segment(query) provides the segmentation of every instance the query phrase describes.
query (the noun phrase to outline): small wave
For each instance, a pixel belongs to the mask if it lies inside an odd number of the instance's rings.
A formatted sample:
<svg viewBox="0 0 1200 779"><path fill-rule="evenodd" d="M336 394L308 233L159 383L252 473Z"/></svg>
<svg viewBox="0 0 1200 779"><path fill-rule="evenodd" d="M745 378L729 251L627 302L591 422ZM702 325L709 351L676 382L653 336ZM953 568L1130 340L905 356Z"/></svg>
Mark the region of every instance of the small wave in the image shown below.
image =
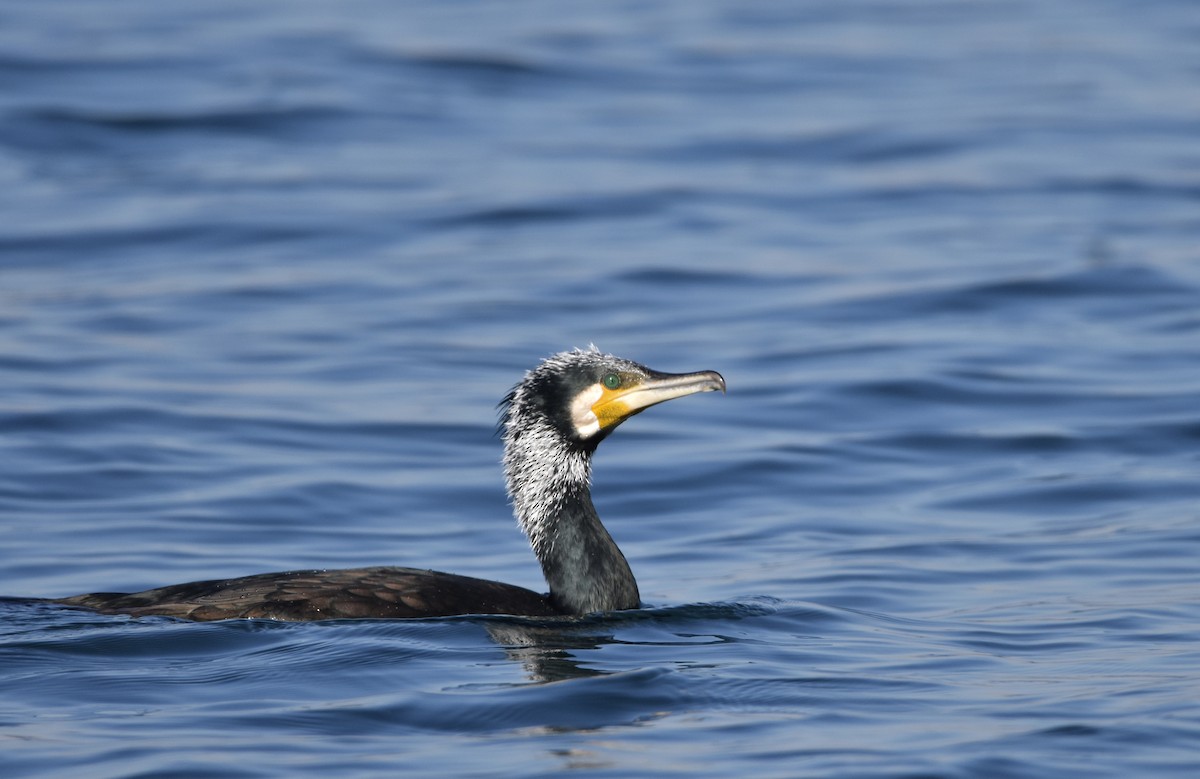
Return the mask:
<svg viewBox="0 0 1200 779"><path fill-rule="evenodd" d="M474 226L520 226L539 223L596 219L609 219L648 216L666 209L689 195L686 190L664 189L605 194L557 199L552 203L536 202L503 205L442 215L427 220L430 225L443 227Z"/></svg>
<svg viewBox="0 0 1200 779"><path fill-rule="evenodd" d="M63 107L52 107L28 110L16 116L45 125L76 125L139 132L206 131L274 133L303 124L339 119L344 116L343 110L328 106L246 106L248 107L168 112L132 111L123 112Z"/></svg>
<svg viewBox="0 0 1200 779"><path fill-rule="evenodd" d="M695 140L668 148L654 148L645 154L656 159L703 160L708 163L722 159L785 161L819 160L825 163L834 160L867 165L898 161L941 157L962 151L966 144L961 138L939 137L902 137L885 127L854 127L807 135L789 135L767 136L745 135Z"/></svg>
<svg viewBox="0 0 1200 779"><path fill-rule="evenodd" d="M928 316L970 314L974 316L998 312L1012 312L1025 318L1036 308L1054 301L1072 302L1105 301L1125 306L1163 305L1175 300L1191 303L1197 293L1195 287L1184 279L1161 269L1140 265L1075 268L1055 274L1037 275L930 289L893 290L884 295L873 294L836 302L814 310L816 316L857 322L885 320L906 320Z"/></svg>
<svg viewBox="0 0 1200 779"><path fill-rule="evenodd" d="M372 49L358 48L353 55L358 61L377 64L408 66L456 75L492 78L522 78L561 75L560 71L544 63L510 52L493 52L450 49L436 50Z"/></svg>

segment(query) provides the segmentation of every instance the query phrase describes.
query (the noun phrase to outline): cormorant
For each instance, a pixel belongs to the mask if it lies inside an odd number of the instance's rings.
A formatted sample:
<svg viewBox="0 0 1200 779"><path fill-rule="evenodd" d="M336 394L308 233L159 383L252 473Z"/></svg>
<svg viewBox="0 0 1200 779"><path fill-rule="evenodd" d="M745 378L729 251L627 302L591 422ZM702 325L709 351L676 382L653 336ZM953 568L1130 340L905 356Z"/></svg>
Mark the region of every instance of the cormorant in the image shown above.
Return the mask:
<svg viewBox="0 0 1200 779"><path fill-rule="evenodd" d="M59 599L55 602L111 614L162 615L194 620L257 618L295 621L346 618L413 618L468 614L502 614L532 616L575 615L640 607L638 587L627 561L599 519L590 496L590 460L598 444L624 420L657 403L695 393L725 389L724 377L713 371L679 374L661 373L593 348L553 354L525 376L502 401L500 428L504 445L503 463L508 493L519 525L529 538L550 588L546 595L508 584L428 570L396 567L294 571L179 584L135 593L94 593Z"/></svg>

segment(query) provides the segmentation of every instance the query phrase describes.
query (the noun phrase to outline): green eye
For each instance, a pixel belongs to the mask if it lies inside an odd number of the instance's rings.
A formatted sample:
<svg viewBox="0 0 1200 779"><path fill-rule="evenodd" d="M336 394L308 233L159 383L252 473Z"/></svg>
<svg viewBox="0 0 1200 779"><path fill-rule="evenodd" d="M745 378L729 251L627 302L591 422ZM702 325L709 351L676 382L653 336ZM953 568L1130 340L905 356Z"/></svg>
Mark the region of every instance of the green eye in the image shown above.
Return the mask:
<svg viewBox="0 0 1200 779"><path fill-rule="evenodd" d="M621 377L615 373L609 373L602 378L603 385L610 390L614 390L621 386Z"/></svg>

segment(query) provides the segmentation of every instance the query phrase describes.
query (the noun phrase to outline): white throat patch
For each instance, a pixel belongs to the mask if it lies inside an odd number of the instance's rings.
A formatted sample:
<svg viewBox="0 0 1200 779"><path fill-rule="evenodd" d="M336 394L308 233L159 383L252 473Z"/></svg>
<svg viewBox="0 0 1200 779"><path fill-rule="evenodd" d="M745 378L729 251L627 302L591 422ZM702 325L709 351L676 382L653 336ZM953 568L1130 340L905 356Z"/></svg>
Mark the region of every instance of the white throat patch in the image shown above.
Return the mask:
<svg viewBox="0 0 1200 779"><path fill-rule="evenodd" d="M598 433L600 429L600 424L592 408L603 394L603 389L599 384L595 384L580 392L572 401L570 407L571 420L577 435L582 439L587 439Z"/></svg>

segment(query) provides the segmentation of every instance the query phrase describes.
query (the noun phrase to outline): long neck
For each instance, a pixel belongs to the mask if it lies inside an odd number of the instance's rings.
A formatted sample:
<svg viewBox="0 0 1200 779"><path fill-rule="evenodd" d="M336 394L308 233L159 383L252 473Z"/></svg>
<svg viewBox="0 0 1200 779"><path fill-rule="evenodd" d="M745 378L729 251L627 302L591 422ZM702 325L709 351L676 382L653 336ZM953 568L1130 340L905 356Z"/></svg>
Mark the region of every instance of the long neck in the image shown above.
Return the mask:
<svg viewBox="0 0 1200 779"><path fill-rule="evenodd" d="M528 536L550 587L550 600L564 612L574 614L637 608L640 602L636 581L625 558L601 522L590 497L590 454L570 446L546 424L537 424L514 435L508 431L504 461L507 485L518 522Z"/></svg>

